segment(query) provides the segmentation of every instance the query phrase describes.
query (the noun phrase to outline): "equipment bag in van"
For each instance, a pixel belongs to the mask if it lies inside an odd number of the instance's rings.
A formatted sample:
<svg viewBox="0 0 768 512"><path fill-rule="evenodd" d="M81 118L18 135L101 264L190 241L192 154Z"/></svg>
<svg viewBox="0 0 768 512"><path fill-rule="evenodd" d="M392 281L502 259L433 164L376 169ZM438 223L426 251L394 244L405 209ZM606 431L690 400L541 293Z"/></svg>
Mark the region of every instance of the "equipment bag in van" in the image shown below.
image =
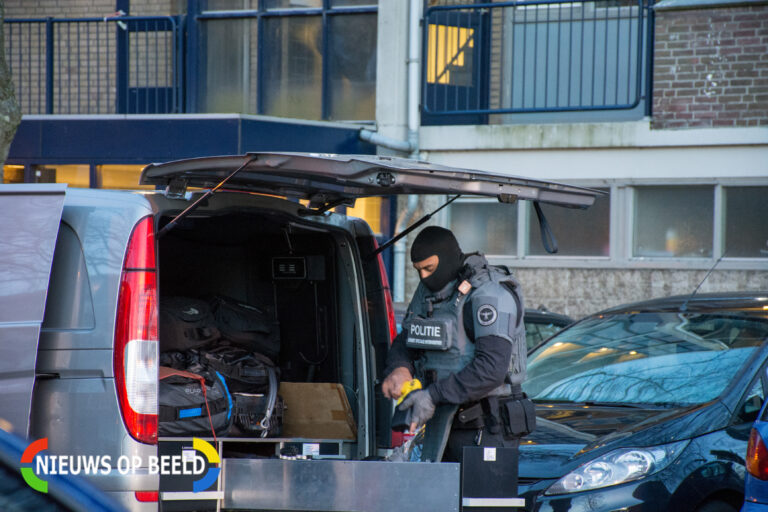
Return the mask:
<svg viewBox="0 0 768 512"><path fill-rule="evenodd" d="M197 299L185 297L168 297L160 299L159 316L159 338L162 351L178 350L182 351L203 346L219 338L220 334L209 305L204 301Z"/></svg>
<svg viewBox="0 0 768 512"><path fill-rule="evenodd" d="M248 350L263 354L273 360L278 360L280 351L279 324L273 307L266 304L257 306L217 294L210 302L216 324L223 338L243 347Z"/></svg>
<svg viewBox="0 0 768 512"><path fill-rule="evenodd" d="M278 386L278 370L272 360L261 354L248 351L242 348L229 345L221 345L211 349L201 350L194 350L190 352L199 354L200 362L212 370L221 373L225 378L232 392L256 393L266 394L272 389L270 373L274 373L274 388Z"/></svg>
<svg viewBox="0 0 768 512"><path fill-rule="evenodd" d="M158 416L158 432L160 436L199 435L223 435L229 431L233 420L233 402L224 378L216 372L204 375L162 366L159 369L159 378L158 397L159 401Z"/></svg>

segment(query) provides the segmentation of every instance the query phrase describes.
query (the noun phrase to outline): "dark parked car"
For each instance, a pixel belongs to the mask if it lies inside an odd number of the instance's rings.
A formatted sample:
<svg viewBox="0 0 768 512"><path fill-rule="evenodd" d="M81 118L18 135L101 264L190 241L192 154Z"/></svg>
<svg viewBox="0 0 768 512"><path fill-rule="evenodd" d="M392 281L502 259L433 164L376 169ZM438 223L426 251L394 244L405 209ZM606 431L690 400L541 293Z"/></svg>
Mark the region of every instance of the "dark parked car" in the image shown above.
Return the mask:
<svg viewBox="0 0 768 512"><path fill-rule="evenodd" d="M530 350L565 327L573 323L573 319L565 315L551 312L545 308L541 307L537 309L526 308L524 318L526 330L526 339L528 350ZM397 332L400 331L402 320L404 318L407 307L407 303L397 302L394 306Z"/></svg>
<svg viewBox="0 0 768 512"><path fill-rule="evenodd" d="M748 435L766 394L768 355L768 291L672 297L620 306L585 318L549 339L529 354L526 392L536 403L538 422L536 431L522 440L520 456L520 492L532 511L606 510L735 511L742 505Z"/></svg>
<svg viewBox="0 0 768 512"><path fill-rule="evenodd" d="M72 511L93 512L117 512L125 510L99 490L81 479L73 476L49 475L45 477L46 493L34 489L24 480L30 476L23 476L20 469L22 457L29 444L0 428L0 510L22 512Z"/></svg>
<svg viewBox="0 0 768 512"><path fill-rule="evenodd" d="M747 463L747 469L745 491L745 500L741 512L768 512L768 448L766 444L768 437L768 402L765 402L757 420L754 424L750 435L746 457Z"/></svg>

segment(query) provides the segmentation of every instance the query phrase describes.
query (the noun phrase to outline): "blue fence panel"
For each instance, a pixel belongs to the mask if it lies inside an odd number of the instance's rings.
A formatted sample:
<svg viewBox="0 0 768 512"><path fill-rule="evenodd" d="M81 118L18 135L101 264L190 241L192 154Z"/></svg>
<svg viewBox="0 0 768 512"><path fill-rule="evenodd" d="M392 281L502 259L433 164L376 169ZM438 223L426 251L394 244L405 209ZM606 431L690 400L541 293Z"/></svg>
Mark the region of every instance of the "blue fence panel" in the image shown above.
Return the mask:
<svg viewBox="0 0 768 512"><path fill-rule="evenodd" d="M15 84L17 98L23 114L101 114L124 113L173 113L182 111L182 41L178 17L123 17L114 18L42 19L5 19L4 39L6 56Z"/></svg>
<svg viewBox="0 0 768 512"><path fill-rule="evenodd" d="M646 93L644 79L649 62L647 38L647 7L642 0L557 1L539 0L532 1L433 6L425 10L423 61L423 113L435 120L463 115L633 109L639 105Z"/></svg>

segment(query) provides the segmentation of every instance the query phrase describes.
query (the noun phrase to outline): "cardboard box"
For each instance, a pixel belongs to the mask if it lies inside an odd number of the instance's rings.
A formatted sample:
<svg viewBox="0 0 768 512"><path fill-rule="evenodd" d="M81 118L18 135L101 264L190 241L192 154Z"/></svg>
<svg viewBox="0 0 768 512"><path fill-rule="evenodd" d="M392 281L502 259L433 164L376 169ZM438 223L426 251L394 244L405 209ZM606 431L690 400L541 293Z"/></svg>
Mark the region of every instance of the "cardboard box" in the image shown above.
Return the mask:
<svg viewBox="0 0 768 512"><path fill-rule="evenodd" d="M279 392L285 405L281 437L295 438L355 440L357 431L356 424L346 394L342 385L337 383L309 383L281 382Z"/></svg>

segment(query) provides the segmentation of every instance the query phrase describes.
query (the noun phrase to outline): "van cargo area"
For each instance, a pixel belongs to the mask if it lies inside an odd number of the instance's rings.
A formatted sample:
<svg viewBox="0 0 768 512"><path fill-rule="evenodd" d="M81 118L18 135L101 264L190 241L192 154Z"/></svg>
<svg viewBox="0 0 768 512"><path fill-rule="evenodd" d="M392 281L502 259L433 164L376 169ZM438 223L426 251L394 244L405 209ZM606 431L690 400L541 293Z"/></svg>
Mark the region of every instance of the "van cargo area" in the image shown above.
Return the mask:
<svg viewBox="0 0 768 512"><path fill-rule="evenodd" d="M358 291L350 288L351 280L339 278L347 274L340 248L349 246L351 240L340 229L301 222L296 219L271 212L230 212L209 214L198 213L183 220L158 241L160 292L161 304L165 297L187 297L208 300L212 297L225 296L264 311L273 311L277 322L269 328L278 330L279 354L275 362L279 369L280 392L285 408L281 438L262 438L258 436L224 435L224 456L277 456L297 439L328 440L323 445L299 450L314 450L314 455L341 458L355 458L357 438L358 384L354 361L356 328L354 297ZM167 350L161 335L160 352ZM171 219L162 216L160 226ZM242 437L246 437L251 443L242 443Z"/></svg>

